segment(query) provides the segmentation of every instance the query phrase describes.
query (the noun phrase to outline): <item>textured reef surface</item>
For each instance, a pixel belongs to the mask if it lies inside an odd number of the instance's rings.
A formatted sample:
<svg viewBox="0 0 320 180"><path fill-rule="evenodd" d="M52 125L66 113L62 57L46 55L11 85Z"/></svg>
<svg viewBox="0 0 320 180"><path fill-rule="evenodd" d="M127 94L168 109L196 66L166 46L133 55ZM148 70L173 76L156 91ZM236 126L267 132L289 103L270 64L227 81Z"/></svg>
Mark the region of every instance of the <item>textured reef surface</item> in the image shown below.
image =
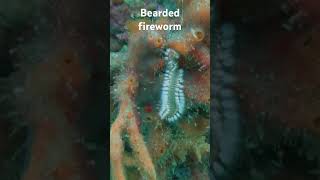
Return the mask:
<svg viewBox="0 0 320 180"><path fill-rule="evenodd" d="M209 136L210 80L210 2L206 0L198 1L194 0L174 1L167 0L159 1L115 1L111 2L111 33L110 58L111 88L112 94L110 104L111 115L110 120L111 127L110 134L111 179L204 179L209 179L209 162L210 148ZM174 10L179 8L183 11L181 17L176 19L162 17L158 18L140 18L139 13L141 8L146 8L150 10L158 10L165 9ZM139 31L138 26L139 21L156 24L165 24L177 22L182 24L182 31Z"/></svg>

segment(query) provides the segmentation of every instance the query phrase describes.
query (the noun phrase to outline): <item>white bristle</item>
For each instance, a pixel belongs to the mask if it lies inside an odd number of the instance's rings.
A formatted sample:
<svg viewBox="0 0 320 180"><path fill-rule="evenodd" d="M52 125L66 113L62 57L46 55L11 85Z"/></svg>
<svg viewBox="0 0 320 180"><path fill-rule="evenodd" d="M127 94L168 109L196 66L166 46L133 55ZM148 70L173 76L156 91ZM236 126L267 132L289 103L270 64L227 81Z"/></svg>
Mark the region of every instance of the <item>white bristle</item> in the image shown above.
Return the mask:
<svg viewBox="0 0 320 180"><path fill-rule="evenodd" d="M166 63L167 61L166 70L164 75L164 79L162 87L161 98L160 102L161 106L159 113L159 115L161 119L165 119L170 122L173 122L179 119L182 115L184 111L185 105L185 101L183 89L184 88L183 83L184 82L183 77L183 71L182 69L178 69L178 63L175 61L177 60L175 56L173 57L169 57L169 55L175 55L176 51L175 53L172 49L167 49L165 52L166 58L165 56ZM173 101L169 99L174 99L174 101Z"/></svg>

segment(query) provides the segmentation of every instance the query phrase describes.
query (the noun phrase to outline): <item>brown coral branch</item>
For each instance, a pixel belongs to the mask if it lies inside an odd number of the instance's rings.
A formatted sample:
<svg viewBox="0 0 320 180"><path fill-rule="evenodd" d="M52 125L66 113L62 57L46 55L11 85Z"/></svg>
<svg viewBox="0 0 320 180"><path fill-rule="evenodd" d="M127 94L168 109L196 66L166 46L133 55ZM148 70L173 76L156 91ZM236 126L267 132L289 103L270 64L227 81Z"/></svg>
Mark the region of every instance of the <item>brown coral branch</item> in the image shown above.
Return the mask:
<svg viewBox="0 0 320 180"><path fill-rule="evenodd" d="M128 121L128 133L130 137L130 141L135 152L138 160L142 167L150 180L155 180L156 178L156 174L154 166L152 160L143 140L143 138L139 131L139 128L136 122L137 117L134 116L134 114L129 123Z"/></svg>
<svg viewBox="0 0 320 180"><path fill-rule="evenodd" d="M124 148L123 143L121 136L121 134L125 126L125 121L124 117L120 114L113 124L111 128L110 137L110 146L112 147L110 150L111 159L112 165L112 169L114 173L113 176L120 180L125 180L123 164L122 162L123 160L123 155L119 152L123 152Z"/></svg>
<svg viewBox="0 0 320 180"><path fill-rule="evenodd" d="M137 124L138 119L135 108L135 104L133 100L135 95L136 90L138 86L137 83L137 78L135 74L131 72L128 75L126 79L119 83L119 86L123 94L120 98L120 111L118 116L115 121L112 125L110 135L110 139L111 151L110 151L112 170L113 174L113 178L119 180L125 180L124 159L124 145L123 141L121 137L122 133L126 130L129 136L130 142L138 163L137 166L144 171L149 180L156 180L156 174L154 166L152 160L148 151L146 147L142 136L140 133L139 128Z"/></svg>

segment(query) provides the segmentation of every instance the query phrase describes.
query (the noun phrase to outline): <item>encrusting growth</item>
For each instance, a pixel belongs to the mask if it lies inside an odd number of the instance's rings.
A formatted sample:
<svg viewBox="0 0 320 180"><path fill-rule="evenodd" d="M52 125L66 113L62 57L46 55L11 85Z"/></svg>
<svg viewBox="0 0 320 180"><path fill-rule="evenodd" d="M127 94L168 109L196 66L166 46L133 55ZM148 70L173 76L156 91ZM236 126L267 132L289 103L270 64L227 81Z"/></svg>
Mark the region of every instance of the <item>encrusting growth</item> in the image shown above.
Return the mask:
<svg viewBox="0 0 320 180"><path fill-rule="evenodd" d="M141 174L151 180L156 180L156 172L153 163L138 126L139 118L137 114L136 105L134 101L136 94L138 86L138 77L136 73L135 67L138 60L137 57L133 57L128 61L127 68L125 75L125 78L118 82L117 87L119 102L119 107L120 107L118 115L111 127L110 136L110 145L111 147L110 154L112 170L112 175L114 179L119 180L125 180L126 178L125 174L124 147L124 141L122 138L123 133L126 132L129 137L129 142L133 151L133 158L138 162L136 165L139 170L142 170ZM135 50L134 45L131 50L133 51Z"/></svg>
<svg viewBox="0 0 320 180"><path fill-rule="evenodd" d="M149 154L139 130L137 123L138 119L137 114L135 108L135 104L133 100L137 86L137 80L134 74L128 74L127 79L119 85L126 89L120 101L120 110L118 116L115 121L112 125L110 135L110 141L111 149L110 154L112 163L113 175L114 178L120 180L125 180L125 174L123 161L124 147L124 142L121 136L125 130L129 136L129 140L135 155L139 163L138 165L144 172L148 178L152 180L156 178L156 174L155 169Z"/></svg>

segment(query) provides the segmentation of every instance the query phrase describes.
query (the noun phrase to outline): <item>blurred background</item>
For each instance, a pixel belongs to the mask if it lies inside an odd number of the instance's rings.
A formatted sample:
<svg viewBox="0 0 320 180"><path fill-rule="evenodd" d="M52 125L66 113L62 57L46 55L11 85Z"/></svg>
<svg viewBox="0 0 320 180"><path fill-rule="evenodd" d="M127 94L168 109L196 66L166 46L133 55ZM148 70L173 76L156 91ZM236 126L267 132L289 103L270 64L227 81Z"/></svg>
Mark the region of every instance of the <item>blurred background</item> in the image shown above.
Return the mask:
<svg viewBox="0 0 320 180"><path fill-rule="evenodd" d="M109 156L105 143L107 135L107 96L107 63L108 53L106 28L108 3L98 0L31 0L27 2L20 0L2 0L0 6L0 180L24 179L29 180L57 179L62 180L85 179L100 180L108 178L105 159ZM319 139L320 121L319 107L320 101L320 81L318 77L320 62L319 2L315 0L239 0L217 1L218 24L234 24L234 42L232 55L236 60L232 67L233 75L238 80L231 86L235 93L239 108L240 120L239 126L231 129L238 129L241 133L235 150L225 156L235 157L233 162L218 171L230 179L261 180L318 180L320 176L320 143ZM118 51L122 46L119 40L111 49ZM125 34L119 34L116 39L126 39ZM222 142L227 136L217 136Z"/></svg>
<svg viewBox="0 0 320 180"><path fill-rule="evenodd" d="M108 68L107 39L107 12L108 6L107 2L96 0L89 1L81 0L33 0L29 1L17 0L1 0L0 5L0 180L16 180L20 179L31 180L55 179L64 180L96 179L101 180L107 178L107 159L109 155L106 147L107 127L107 77Z"/></svg>
<svg viewBox="0 0 320 180"><path fill-rule="evenodd" d="M214 170L220 171L231 179L276 180L292 179L297 180L320 180L320 143L319 139L320 131L320 116L319 112L320 102L320 81L319 77L320 67L320 26L320 2L315 0L247 0L241 1L229 0L217 2L217 17L218 32L225 23L233 24L235 33L233 50L232 55L236 60L233 66L233 75L237 80L232 86L239 103L239 111L241 118L239 128L241 132L240 141L237 145L236 155L230 154L235 160L222 170ZM219 136L220 140L225 140L224 136ZM220 45L224 43L222 38ZM219 46L218 42L215 46Z"/></svg>

